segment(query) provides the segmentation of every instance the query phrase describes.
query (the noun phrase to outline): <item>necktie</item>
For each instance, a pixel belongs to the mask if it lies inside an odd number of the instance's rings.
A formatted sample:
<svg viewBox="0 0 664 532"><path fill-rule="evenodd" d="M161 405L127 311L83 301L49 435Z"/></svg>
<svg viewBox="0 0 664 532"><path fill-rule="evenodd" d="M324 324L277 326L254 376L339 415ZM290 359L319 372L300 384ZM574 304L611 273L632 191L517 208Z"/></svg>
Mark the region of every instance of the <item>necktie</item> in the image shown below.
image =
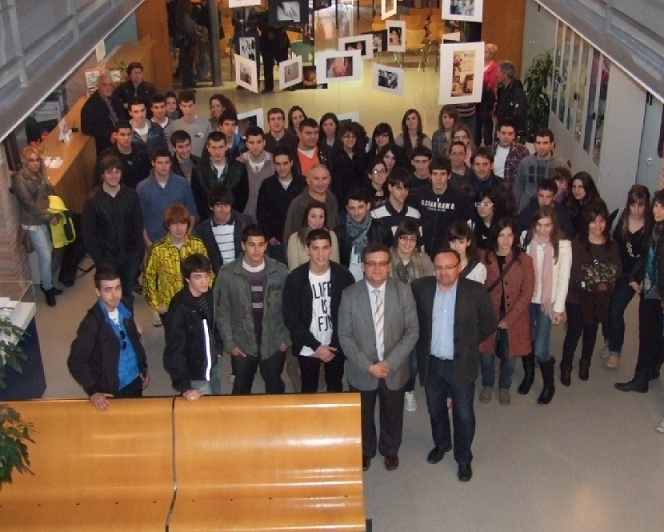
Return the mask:
<svg viewBox="0 0 664 532"><path fill-rule="evenodd" d="M109 114L111 119L112 124L115 126L118 121L118 117L116 113L115 109L114 109L110 99L106 99L108 100L104 100L109 110Z"/></svg>
<svg viewBox="0 0 664 532"><path fill-rule="evenodd" d="M383 361L384 349L384 305L381 297L380 290L376 289L373 292L375 296L376 311L374 316L374 320L376 336L376 347L379 360Z"/></svg>

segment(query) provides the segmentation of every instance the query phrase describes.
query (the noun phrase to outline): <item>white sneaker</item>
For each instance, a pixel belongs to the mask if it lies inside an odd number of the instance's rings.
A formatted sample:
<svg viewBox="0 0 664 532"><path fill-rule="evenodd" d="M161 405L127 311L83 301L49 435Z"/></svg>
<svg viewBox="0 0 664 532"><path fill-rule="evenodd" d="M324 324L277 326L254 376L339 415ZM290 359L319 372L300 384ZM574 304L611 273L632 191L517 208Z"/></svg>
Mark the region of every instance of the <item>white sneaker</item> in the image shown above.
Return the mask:
<svg viewBox="0 0 664 532"><path fill-rule="evenodd" d="M610 369L616 369L619 365L620 358L616 355L618 354L611 352L606 362L606 367Z"/></svg>
<svg viewBox="0 0 664 532"><path fill-rule="evenodd" d="M404 407L406 411L411 412L412 412L416 411L417 407L416 399L415 398L414 391L409 391L411 392L405 392L405 403Z"/></svg>
<svg viewBox="0 0 664 532"><path fill-rule="evenodd" d="M664 433L664 418L656 428L657 431L661 433Z"/></svg>
<svg viewBox="0 0 664 532"><path fill-rule="evenodd" d="M605 341L602 348L600 352L600 355L601 359L607 359L610 355L608 344L609 343Z"/></svg>

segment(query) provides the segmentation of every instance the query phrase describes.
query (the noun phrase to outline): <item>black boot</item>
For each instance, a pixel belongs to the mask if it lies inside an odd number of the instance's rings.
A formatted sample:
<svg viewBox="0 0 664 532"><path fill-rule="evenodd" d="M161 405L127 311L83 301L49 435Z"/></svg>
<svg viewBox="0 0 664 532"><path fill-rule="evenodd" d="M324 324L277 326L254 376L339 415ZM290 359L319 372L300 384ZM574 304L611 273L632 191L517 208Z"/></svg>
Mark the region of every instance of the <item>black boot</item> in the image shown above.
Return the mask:
<svg viewBox="0 0 664 532"><path fill-rule="evenodd" d="M534 353L530 353L522 358L522 362L524 371L524 378L522 382L518 388L518 393L524 395L528 394L533 383L534 379Z"/></svg>
<svg viewBox="0 0 664 532"><path fill-rule="evenodd" d="M633 391L639 393L647 393L649 388L649 382L648 374L641 373L637 373L632 380L624 383L617 383L614 385L616 389L620 391L627 392Z"/></svg>
<svg viewBox="0 0 664 532"><path fill-rule="evenodd" d="M538 399L538 404L549 404L555 392L554 379L554 370L555 360L552 358L545 362L539 361L542 374L544 386L542 391Z"/></svg>
<svg viewBox="0 0 664 532"><path fill-rule="evenodd" d="M40 287L45 296L47 305L50 307L54 307L56 305L56 301L55 294L53 289L45 290L42 285Z"/></svg>
<svg viewBox="0 0 664 532"><path fill-rule="evenodd" d="M589 374L590 360L580 359L579 362L579 379L583 381L587 381L589 378Z"/></svg>
<svg viewBox="0 0 664 532"><path fill-rule="evenodd" d="M570 386L571 382L571 372L572 368L573 367L565 365L564 367L561 363L560 370L561 373L560 377L561 383L566 386Z"/></svg>

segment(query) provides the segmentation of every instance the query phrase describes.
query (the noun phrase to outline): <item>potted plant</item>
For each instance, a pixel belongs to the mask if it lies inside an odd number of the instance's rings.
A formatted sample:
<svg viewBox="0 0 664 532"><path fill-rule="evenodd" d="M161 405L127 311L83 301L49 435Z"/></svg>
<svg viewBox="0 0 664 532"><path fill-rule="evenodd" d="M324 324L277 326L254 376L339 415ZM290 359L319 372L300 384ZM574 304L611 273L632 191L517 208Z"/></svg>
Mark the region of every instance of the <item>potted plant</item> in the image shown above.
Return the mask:
<svg viewBox="0 0 664 532"><path fill-rule="evenodd" d="M14 470L22 474L26 472L33 474L29 467L30 463L28 453L27 442L35 443L31 436L35 432L32 424L24 421L16 410L4 404L0 404L0 491L3 483L11 483ZM5 377L5 365L21 373L20 362L27 358L18 344L26 332L14 325L6 315L0 315L0 389L6 388Z"/></svg>
<svg viewBox="0 0 664 532"><path fill-rule="evenodd" d="M528 110L528 140L533 142L535 133L539 129L547 127L549 119L550 96L548 92L553 70L553 62L552 51L550 50L536 56L527 70L523 81L524 89L526 93Z"/></svg>

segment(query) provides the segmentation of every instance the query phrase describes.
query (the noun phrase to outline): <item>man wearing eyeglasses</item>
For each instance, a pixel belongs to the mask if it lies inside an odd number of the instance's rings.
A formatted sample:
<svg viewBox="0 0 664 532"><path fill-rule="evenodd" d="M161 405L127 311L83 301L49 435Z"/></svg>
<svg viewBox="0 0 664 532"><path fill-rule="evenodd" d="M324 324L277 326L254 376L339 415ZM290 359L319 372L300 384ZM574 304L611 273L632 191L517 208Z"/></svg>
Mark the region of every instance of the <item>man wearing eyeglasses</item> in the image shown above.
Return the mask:
<svg viewBox="0 0 664 532"><path fill-rule="evenodd" d="M390 277L391 263L389 248L380 243L371 242L363 249L361 266L365 277L344 291L339 311L339 340L347 360L347 379L351 390L361 394L361 407L363 470L367 470L377 450L384 458L384 465L389 472L397 469L399 464L398 453L402 439L405 384L410 378L409 356L418 338L419 330L414 299L408 286L400 281ZM376 437L375 408L377 397L380 405L380 425L378 441Z"/></svg>
<svg viewBox="0 0 664 532"><path fill-rule="evenodd" d="M98 300L89 310L79 326L76 337L72 344L67 362L69 370L74 379L84 388L96 410L105 411L109 406L109 397L142 397L142 391L149 383L145 350L141 344L132 313L122 302L122 287L119 275L111 267L98 267L94 275L95 290Z"/></svg>
<svg viewBox="0 0 664 532"><path fill-rule="evenodd" d="M424 384L433 438L435 447L428 453L427 460L431 465L440 462L446 453L452 449L452 440L446 401L451 396L454 433L454 457L458 465L458 479L464 483L472 478L472 456L471 447L475 432L475 417L473 405L480 358L479 343L496 330L498 322L494 313L488 293L481 284L460 277L460 258L457 252L446 246L440 249L434 256L434 267L435 277L423 277L412 282L411 286L417 309L420 334L417 346L419 378Z"/></svg>

